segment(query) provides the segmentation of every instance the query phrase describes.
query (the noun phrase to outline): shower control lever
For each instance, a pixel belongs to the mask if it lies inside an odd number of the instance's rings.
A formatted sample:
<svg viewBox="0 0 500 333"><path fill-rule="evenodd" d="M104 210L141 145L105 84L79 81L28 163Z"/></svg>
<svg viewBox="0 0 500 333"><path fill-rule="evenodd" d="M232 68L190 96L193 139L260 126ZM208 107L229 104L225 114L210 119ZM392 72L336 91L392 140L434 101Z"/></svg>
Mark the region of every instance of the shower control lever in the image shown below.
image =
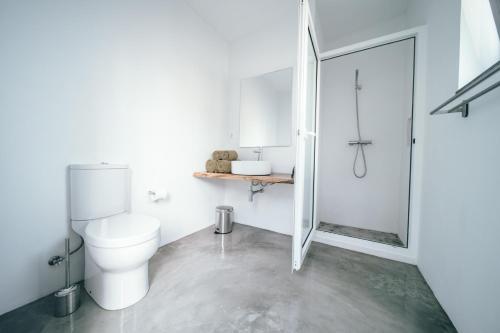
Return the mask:
<svg viewBox="0 0 500 333"><path fill-rule="evenodd" d="M372 144L372 140L351 140L347 142L349 143L347 144L352 145L368 145Z"/></svg>

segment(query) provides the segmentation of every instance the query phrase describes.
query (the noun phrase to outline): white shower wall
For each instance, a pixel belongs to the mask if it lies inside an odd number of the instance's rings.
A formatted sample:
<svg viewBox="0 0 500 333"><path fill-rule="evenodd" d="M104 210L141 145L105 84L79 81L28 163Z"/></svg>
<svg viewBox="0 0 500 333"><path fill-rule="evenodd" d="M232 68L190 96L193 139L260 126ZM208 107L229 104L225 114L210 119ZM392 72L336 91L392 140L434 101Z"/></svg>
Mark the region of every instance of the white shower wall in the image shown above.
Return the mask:
<svg viewBox="0 0 500 333"><path fill-rule="evenodd" d="M408 39L403 41L347 55L322 62L321 102L320 107L318 214L320 221L398 234L405 243L407 230L411 136L411 125L413 78L413 59L414 39ZM372 145L365 146L368 173L364 179L356 179L352 170L356 147L347 145L348 140L357 140L354 83L356 69L359 69L359 81L363 88L359 92L359 104L360 124L362 139L374 141ZM360 158L358 168L362 163Z"/></svg>

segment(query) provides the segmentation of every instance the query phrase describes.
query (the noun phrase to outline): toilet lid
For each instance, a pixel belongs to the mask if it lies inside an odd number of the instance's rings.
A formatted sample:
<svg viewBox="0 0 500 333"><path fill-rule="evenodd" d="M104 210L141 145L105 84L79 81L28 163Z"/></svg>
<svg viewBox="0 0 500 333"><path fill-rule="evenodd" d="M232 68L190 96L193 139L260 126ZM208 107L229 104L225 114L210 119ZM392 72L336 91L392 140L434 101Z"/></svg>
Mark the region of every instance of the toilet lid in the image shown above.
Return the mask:
<svg viewBox="0 0 500 333"><path fill-rule="evenodd" d="M139 214L120 214L114 216L100 219L90 222L85 229L86 238L86 242L91 245L98 247L123 247L138 244L153 238L159 236L160 223L159 220L153 217Z"/></svg>

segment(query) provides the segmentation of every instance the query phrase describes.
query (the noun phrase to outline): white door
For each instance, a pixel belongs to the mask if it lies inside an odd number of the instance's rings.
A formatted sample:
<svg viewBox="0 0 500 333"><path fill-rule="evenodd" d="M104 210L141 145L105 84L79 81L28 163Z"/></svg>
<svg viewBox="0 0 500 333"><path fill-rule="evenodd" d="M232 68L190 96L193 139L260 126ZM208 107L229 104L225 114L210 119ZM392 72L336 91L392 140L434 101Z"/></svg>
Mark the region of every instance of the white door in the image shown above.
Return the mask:
<svg viewBox="0 0 500 333"><path fill-rule="evenodd" d="M298 54L298 84L297 91L298 95L297 102L298 138L297 143L294 212L293 265L293 270L299 270L301 267L310 245L317 225L316 208L317 186L316 182L317 166L317 128L319 92L319 52L309 4L309 0L302 0L300 4Z"/></svg>

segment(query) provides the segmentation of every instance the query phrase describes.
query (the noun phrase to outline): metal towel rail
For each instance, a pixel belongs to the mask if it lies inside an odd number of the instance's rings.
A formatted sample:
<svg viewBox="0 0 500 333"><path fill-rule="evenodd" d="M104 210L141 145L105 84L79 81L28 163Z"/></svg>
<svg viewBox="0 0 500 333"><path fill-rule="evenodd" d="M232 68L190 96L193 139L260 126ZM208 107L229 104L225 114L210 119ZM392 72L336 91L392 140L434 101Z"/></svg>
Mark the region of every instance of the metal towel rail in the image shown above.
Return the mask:
<svg viewBox="0 0 500 333"><path fill-rule="evenodd" d="M469 113L469 104L473 101L487 93L495 89L500 86L500 80L492 84L486 88L466 99L465 99L457 105L449 109L445 109L446 106L455 101L465 94L496 73L500 71L500 61L497 62L469 83L455 93L455 95L450 98L429 113L432 115L439 114L457 113L458 112L462 114L462 117L468 117Z"/></svg>

